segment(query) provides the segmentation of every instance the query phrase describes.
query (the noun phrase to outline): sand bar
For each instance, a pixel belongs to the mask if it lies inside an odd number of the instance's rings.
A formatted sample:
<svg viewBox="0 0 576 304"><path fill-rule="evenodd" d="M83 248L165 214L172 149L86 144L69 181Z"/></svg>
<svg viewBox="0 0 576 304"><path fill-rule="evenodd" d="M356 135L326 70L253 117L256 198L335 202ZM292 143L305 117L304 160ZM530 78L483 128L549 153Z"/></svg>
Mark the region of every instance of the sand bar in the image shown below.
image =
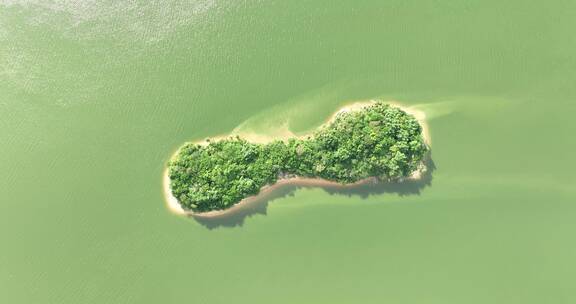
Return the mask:
<svg viewBox="0 0 576 304"><path fill-rule="evenodd" d="M294 177L279 179L276 183L262 187L257 195L251 196L244 199L227 209L199 213L186 210L183 209L178 201L172 194L170 187L170 180L168 172L168 167L163 174L163 187L164 197L168 210L172 213L179 215L207 218L211 218L224 217L235 213L259 201L264 196L285 185L308 186L322 186L346 188L352 188L357 186L376 182L376 178L372 177L364 179L354 183L347 184L343 184L319 178L314 178ZM304 138L310 134L298 136L291 132L286 128L287 131L279 137L261 136L257 134L235 134L210 137L210 141L216 141L228 138L237 135L250 142L257 143L266 143L276 140L286 140L290 138ZM416 119L422 127L422 133L425 143L430 146L431 144L431 139L425 113L414 108L401 105L400 103L393 101L387 103L402 110L411 115ZM376 102L374 99L369 101L355 102L347 105L341 108L332 115L320 127L327 125L336 119L337 115L341 113L355 111L359 110ZM406 179L419 180L426 168L423 166ZM194 142L201 145L207 145L209 141L203 140ZM179 148L171 157L175 157L179 152Z"/></svg>

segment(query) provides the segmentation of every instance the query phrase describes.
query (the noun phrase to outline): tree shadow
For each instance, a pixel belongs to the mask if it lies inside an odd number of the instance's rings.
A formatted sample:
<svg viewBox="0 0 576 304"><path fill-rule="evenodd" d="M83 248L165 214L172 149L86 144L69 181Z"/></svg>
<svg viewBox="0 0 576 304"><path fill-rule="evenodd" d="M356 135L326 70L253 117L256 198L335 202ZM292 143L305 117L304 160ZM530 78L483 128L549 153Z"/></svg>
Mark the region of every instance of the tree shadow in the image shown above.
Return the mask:
<svg viewBox="0 0 576 304"><path fill-rule="evenodd" d="M331 195L344 195L349 197L356 196L364 199L372 195L380 195L386 193L393 193L401 196L414 195L420 195L422 190L427 187L432 185L433 173L436 169L435 164L431 156L431 152L428 152L423 162L426 168L419 179L407 179L400 181L381 181L376 179L353 185L311 185L285 184L267 193L263 193L259 194L257 199L253 200L231 213L215 217L204 217L191 215L197 222L209 229L213 229L223 227L233 227L242 226L247 218L258 214L263 215L267 214L268 203L281 198L293 196L298 189L309 188L321 188Z"/></svg>

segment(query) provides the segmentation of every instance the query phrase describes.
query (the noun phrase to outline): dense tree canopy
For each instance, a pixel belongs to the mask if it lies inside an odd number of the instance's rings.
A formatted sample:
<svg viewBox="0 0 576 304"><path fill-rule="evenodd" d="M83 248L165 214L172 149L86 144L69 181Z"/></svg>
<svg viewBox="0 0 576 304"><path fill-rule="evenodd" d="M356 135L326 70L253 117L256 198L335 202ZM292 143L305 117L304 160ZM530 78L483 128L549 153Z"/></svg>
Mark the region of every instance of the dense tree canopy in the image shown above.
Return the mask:
<svg viewBox="0 0 576 304"><path fill-rule="evenodd" d="M203 145L189 143L182 147L174 159L169 162L169 174L172 194L176 197L184 209L199 212L226 209L248 196L257 194L263 186L275 183L280 176L294 176L315 177L342 183L352 183L370 177L376 177L380 179L395 179L408 176L416 170L421 162L427 149L422 137L422 128L413 116L379 101L357 111L339 113L331 123L319 129L306 139L291 139L286 142L277 140L267 144L252 144L238 137L233 137Z"/></svg>

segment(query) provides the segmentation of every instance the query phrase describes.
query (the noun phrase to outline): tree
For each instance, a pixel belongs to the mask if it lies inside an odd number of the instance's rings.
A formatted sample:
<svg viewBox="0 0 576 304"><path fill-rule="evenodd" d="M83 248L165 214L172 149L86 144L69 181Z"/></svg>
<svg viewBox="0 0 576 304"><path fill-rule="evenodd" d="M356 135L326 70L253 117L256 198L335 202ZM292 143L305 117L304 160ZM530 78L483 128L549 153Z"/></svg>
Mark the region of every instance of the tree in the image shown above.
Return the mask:
<svg viewBox="0 0 576 304"><path fill-rule="evenodd" d="M263 186L275 183L279 176L292 175L321 178L342 183L351 183L370 177L393 179L409 176L418 166L428 149L424 143L422 136L422 128L413 117L402 111L381 102L377 102L358 111L340 113L332 123L319 129L306 139L291 139L286 142L277 140L267 144L252 144L236 136L218 141L207 140L208 145L200 145L192 143L185 144L169 164L169 175L171 182L171 190L184 209L200 212L226 209L248 196L257 194Z"/></svg>

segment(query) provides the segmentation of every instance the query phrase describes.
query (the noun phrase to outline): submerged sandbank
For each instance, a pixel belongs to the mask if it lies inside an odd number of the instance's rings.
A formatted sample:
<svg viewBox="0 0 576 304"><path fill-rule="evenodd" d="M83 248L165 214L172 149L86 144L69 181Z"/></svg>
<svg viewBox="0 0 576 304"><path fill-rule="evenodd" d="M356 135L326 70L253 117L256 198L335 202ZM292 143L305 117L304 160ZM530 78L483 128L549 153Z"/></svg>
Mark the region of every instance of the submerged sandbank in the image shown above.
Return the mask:
<svg viewBox="0 0 576 304"><path fill-rule="evenodd" d="M240 137L251 143L266 144L276 140L281 140L285 141L292 138L299 139L303 139L312 134L314 130L312 130L307 133L298 135L290 130L288 124L285 124L272 135L259 134L255 132L242 132L234 130L229 134L224 134L208 137L202 140L192 141L192 143L205 146L209 144L210 141L217 141L236 136ZM431 145L431 140L425 112L419 110L412 106L406 106L396 101L386 101L386 103L400 109L414 117L422 127L422 135L425 143L429 146ZM347 104L340 108L326 119L318 128L328 125L334 121L338 114L360 110L365 107L373 104L378 100L369 100L367 101L358 101ZM178 154L179 149L170 157L172 158Z"/></svg>
<svg viewBox="0 0 576 304"><path fill-rule="evenodd" d="M231 215L260 201L260 199L284 185L338 187L344 189L377 182L376 178L372 177L348 184L343 184L319 178L292 177L279 179L276 183L262 187L258 194L243 199L239 202L226 209L199 213L190 211L183 209L177 199L172 194L170 187L169 169L167 167L163 173L163 187L164 197L168 210L174 214L204 218L212 218L223 217ZM254 133L240 133L210 137L210 141L216 141L228 138L232 136L239 136L250 142L263 144L268 143L274 140L287 140L291 138L295 138L304 139L312 133L310 133L298 136L289 130L287 126L278 137L265 136ZM426 116L424 112L411 107L404 106L397 102L392 101L387 103L413 116L418 122L422 128L422 135L425 143L429 146L431 145L431 140L428 126L426 122ZM341 108L329 117L319 128L326 126L336 119L337 115L341 113L355 111L359 110L376 102L374 99L369 101L355 102L347 105ZM420 168L414 172L411 176L405 179L416 180L421 179L422 173L427 170L423 163ZM205 145L210 144L208 140L192 142L201 145ZM171 156L171 160L179 153L179 149Z"/></svg>

